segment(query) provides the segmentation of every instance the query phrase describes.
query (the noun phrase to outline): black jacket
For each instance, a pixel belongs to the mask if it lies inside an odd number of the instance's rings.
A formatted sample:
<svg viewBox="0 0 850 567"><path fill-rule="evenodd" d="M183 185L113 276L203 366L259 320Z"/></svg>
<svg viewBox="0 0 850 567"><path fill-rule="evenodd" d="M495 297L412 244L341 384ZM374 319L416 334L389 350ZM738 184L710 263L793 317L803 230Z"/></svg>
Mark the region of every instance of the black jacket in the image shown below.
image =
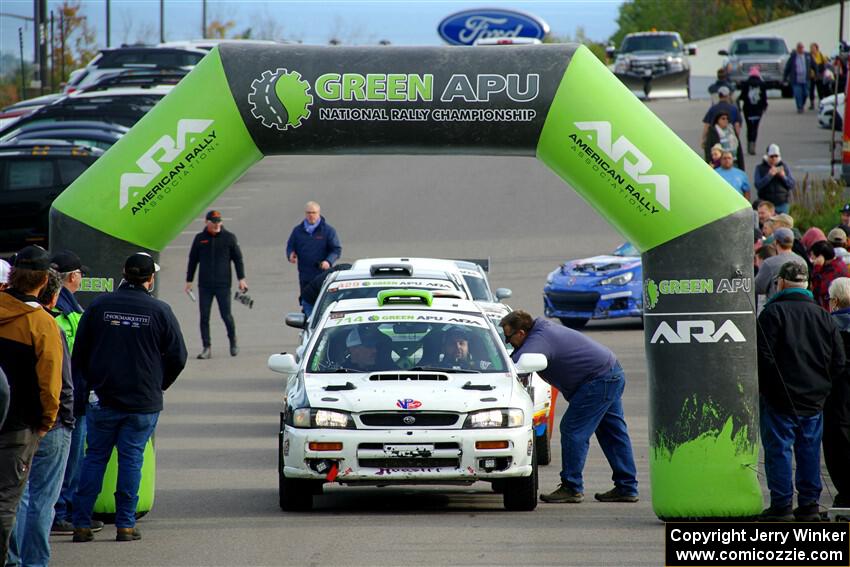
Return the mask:
<svg viewBox="0 0 850 567"><path fill-rule="evenodd" d="M328 276L333 272L350 269L352 264L348 263L344 263L331 267L330 269L323 271L302 288L300 296L301 300L311 305L315 305L322 287Z"/></svg>
<svg viewBox="0 0 850 567"><path fill-rule="evenodd" d="M205 229L195 236L190 250L187 271L186 281L192 283L196 269L200 263L198 286L210 288L217 287L231 288L231 271L230 264L232 260L236 270L237 279L244 279L245 275L242 254L237 242L236 236L222 227L221 231L215 235L211 234Z"/></svg>
<svg viewBox="0 0 850 567"><path fill-rule="evenodd" d="M764 113L768 106L768 102L766 92L766 87L764 82L760 77L750 76L742 85L741 93L738 99L742 104L743 111L746 116L759 116Z"/></svg>
<svg viewBox="0 0 850 567"><path fill-rule="evenodd" d="M758 318L758 372L760 393L775 411L789 415L812 416L822 411L826 399L830 392L832 381L841 377L845 364L845 352L838 328L829 314L816 303L809 292L802 290L786 290L773 296Z"/></svg>
<svg viewBox="0 0 850 567"><path fill-rule="evenodd" d="M174 382L184 367L187 359L187 352L178 322L171 309L166 303L151 296L144 288L123 282L115 292L99 296L88 307L80 320L72 356L73 370L81 372L89 390L95 391L102 405L129 412L148 413L163 410L163 392Z"/></svg>

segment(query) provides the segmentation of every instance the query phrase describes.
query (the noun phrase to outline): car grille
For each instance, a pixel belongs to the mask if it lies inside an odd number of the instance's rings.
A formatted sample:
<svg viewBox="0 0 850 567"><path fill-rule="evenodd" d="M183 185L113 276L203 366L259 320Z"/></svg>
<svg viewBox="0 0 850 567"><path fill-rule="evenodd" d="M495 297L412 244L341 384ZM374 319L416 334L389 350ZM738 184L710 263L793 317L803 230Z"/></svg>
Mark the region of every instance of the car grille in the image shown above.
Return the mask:
<svg viewBox="0 0 850 567"><path fill-rule="evenodd" d="M448 376L443 374L432 374L405 373L401 374L376 374L369 377L369 381L448 381Z"/></svg>
<svg viewBox="0 0 850 567"><path fill-rule="evenodd" d="M460 463L459 458L407 458L375 458L359 459L358 463L360 467L369 468L436 468L440 467L445 468L458 468Z"/></svg>
<svg viewBox="0 0 850 567"><path fill-rule="evenodd" d="M765 63L751 62L751 63L742 63L742 74L748 74L750 69L754 66L758 66L761 74L772 75L782 75L782 70L778 63Z"/></svg>
<svg viewBox="0 0 850 567"><path fill-rule="evenodd" d="M439 442L433 444L434 450L421 456L404 455L400 456L390 456L384 453L384 445L380 443L361 443L357 448L358 466L366 468L386 468L390 469L407 468L421 469L426 468L459 468L461 452L459 443L449 442ZM404 445L397 446L403 449Z"/></svg>
<svg viewBox="0 0 850 567"><path fill-rule="evenodd" d="M442 427L455 425L459 418L458 414L450 413L428 412L387 412L383 413L366 413L359 416L362 423L367 426L380 427L398 427L407 428Z"/></svg>
<svg viewBox="0 0 850 567"><path fill-rule="evenodd" d="M635 73L642 74L648 69L654 74L667 72L668 68L667 62L663 60L646 61L638 60L634 60L630 62L630 70Z"/></svg>
<svg viewBox="0 0 850 567"><path fill-rule="evenodd" d="M599 292L548 292L548 297L555 309L561 311L590 312L595 311L596 306L600 298Z"/></svg>

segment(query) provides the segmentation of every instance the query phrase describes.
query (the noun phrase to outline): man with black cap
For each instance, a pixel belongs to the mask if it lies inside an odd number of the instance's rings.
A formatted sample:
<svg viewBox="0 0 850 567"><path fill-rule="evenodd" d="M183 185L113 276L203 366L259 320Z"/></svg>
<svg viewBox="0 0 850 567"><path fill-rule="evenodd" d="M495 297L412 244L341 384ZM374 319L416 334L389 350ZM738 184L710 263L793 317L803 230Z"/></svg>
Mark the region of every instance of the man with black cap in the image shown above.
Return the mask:
<svg viewBox="0 0 850 567"><path fill-rule="evenodd" d="M37 297L47 283L50 260L47 251L40 247L31 245L18 252L14 260L9 282L9 288L0 293L0 365L7 377L10 388L10 404L7 418L0 431L0 565L5 564L10 536L13 530L17 508L29 474L29 467L40 440L52 427L57 417L62 380L63 346L59 328L51 316L39 304Z"/></svg>
<svg viewBox="0 0 850 567"><path fill-rule="evenodd" d="M163 403L163 393L176 379L185 366L187 353L178 322L169 305L151 295L158 266L149 254L140 252L127 257L123 271L124 280L115 292L98 296L85 311L80 321L72 357L75 372L80 372L91 394L86 412L87 426L86 451L73 504L74 542L87 542L93 539L91 514L96 500L101 490L104 473L114 446L118 448L118 482L115 493L117 541L134 541L142 537L134 526L144 449L155 428Z"/></svg>
<svg viewBox="0 0 850 567"><path fill-rule="evenodd" d="M848 237L850 237L850 203L847 203L838 211L840 215L840 223L834 228L839 228L843 230Z"/></svg>
<svg viewBox="0 0 850 567"><path fill-rule="evenodd" d="M760 403L760 430L765 453L765 472L770 495L770 504L760 517L766 521L818 521L820 517L818 503L822 487L820 477L820 450L823 426L823 409L833 381L841 376L845 363L845 352L838 328L827 311L818 306L808 288L808 274L806 266L796 262L785 262L777 274L777 291L768 301L758 319L758 343L757 348ZM792 510L792 499L796 487L798 508ZM792 477L792 449L796 462L796 476Z"/></svg>
<svg viewBox="0 0 850 567"><path fill-rule="evenodd" d="M71 436L70 448L60 494L55 506L55 516L51 530L52 535L70 535L74 532L71 520L71 504L79 476L79 471L83 456L86 430L84 417L87 400L87 392L78 372L74 374L74 395L73 414L76 421ZM80 289L83 276L89 271L77 254L69 250L62 250L51 257L52 267L58 272L62 282L58 300L53 310L57 322L65 334L69 351L73 352L75 338L83 310L74 295ZM102 529L102 521L93 521L94 529Z"/></svg>
<svg viewBox="0 0 850 567"><path fill-rule="evenodd" d="M230 356L235 356L239 353L234 320L231 311L231 261L235 267L240 291L244 293L248 288L245 276L242 254L234 234L224 229L220 212L211 209L206 216L205 229L195 236L189 254L185 291L191 293L195 271L200 263L198 283L201 334L203 350L196 358L201 359L211 359L210 315L213 298L217 301L221 317L225 324L230 345Z"/></svg>

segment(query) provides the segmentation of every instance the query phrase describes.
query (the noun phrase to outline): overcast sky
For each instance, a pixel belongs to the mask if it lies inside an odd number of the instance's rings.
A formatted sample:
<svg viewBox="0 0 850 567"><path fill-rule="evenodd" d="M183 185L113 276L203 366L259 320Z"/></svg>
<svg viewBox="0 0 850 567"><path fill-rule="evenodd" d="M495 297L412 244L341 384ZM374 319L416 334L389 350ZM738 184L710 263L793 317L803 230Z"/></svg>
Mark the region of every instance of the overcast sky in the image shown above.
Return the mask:
<svg viewBox="0 0 850 567"><path fill-rule="evenodd" d="M383 39L399 45L439 45L444 43L435 30L444 17L456 11L484 7L495 7L519 10L538 16L547 22L555 35L573 35L580 25L590 39L604 40L616 31L616 18L621 0L548 0L507 2L502 0L463 1L459 0L425 0L415 1L393 0L266 0L207 0L207 20L234 21L230 34L252 28L255 36L263 35L315 44L326 44L331 37L337 37L346 44L375 44ZM111 46L140 41L151 43L159 42L159 0L111 0ZM18 54L18 27L24 27L24 51L26 60L32 59L33 23L6 15L32 16L33 0L0 0L0 44L3 53ZM202 0L165 0L165 40L193 39L201 36ZM106 47L106 0L82 0L82 7L89 23L97 31L100 47ZM57 9L62 1L48 0L48 10Z"/></svg>

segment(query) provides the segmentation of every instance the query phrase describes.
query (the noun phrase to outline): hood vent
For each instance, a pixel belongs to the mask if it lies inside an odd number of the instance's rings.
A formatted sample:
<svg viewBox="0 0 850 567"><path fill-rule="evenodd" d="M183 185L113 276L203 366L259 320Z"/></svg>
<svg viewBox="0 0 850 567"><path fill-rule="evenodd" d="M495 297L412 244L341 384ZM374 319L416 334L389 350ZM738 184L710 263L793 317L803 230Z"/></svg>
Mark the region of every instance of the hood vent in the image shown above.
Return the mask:
<svg viewBox="0 0 850 567"><path fill-rule="evenodd" d="M429 373L425 374L421 373L399 373L397 374L374 374L369 377L369 381L448 381L448 375L440 374Z"/></svg>

